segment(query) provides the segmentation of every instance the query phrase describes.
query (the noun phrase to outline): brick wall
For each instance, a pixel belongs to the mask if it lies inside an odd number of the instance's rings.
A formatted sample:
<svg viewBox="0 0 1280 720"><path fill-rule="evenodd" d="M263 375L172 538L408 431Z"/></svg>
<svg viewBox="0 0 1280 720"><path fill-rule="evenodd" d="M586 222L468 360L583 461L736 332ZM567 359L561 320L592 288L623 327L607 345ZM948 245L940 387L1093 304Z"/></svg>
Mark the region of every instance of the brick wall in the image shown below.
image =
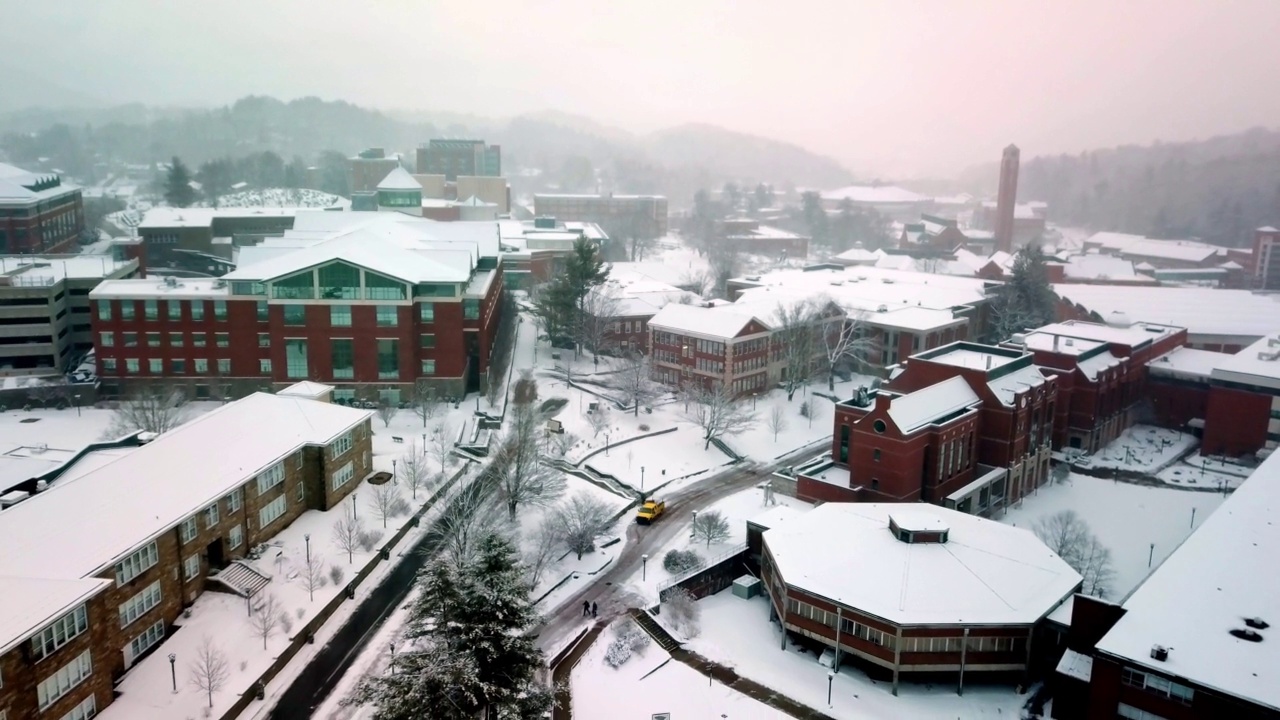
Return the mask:
<svg viewBox="0 0 1280 720"><path fill-rule="evenodd" d="M31 639L26 640L0 657L0 711L7 711L9 720L22 720L39 717L57 718L69 711L91 694L96 697L97 708L101 710L111 701L113 680L112 660L120 654L110 652L108 641L118 624L114 608L108 608L104 595L100 594L86 602L88 629L53 652L37 661L33 660ZM91 651L92 670L90 676L42 712L38 708L37 685L82 654L86 649Z"/></svg>

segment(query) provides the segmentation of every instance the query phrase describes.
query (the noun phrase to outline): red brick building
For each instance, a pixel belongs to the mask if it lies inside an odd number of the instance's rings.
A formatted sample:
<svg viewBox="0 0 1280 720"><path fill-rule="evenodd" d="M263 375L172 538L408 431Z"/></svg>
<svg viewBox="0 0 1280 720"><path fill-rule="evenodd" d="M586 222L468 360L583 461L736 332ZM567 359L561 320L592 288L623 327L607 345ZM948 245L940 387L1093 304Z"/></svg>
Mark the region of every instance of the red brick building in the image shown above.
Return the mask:
<svg viewBox="0 0 1280 720"><path fill-rule="evenodd" d="M592 290L584 301L584 311L593 316L597 312L606 313L608 324L602 347L602 351L626 354L632 352L649 353L649 321L666 305L674 302L687 304L702 303L697 295L632 271L615 269L604 284Z"/></svg>
<svg viewBox="0 0 1280 720"><path fill-rule="evenodd" d="M1280 444L1280 334L1271 334L1220 363L1212 371L1204 418L1205 422L1201 452L1214 455L1239 456L1277 448Z"/></svg>
<svg viewBox="0 0 1280 720"><path fill-rule="evenodd" d="M372 473L370 413L299 397L256 394L199 417L118 458L81 468L75 463L47 489L0 513L0 543L9 550L0 556L0 603L8 610L0 620L0 718L89 718L112 702L114 681L169 634L183 610L214 582L224 591L238 592L237 587L211 579L255 545L269 539L307 510L332 508Z"/></svg>
<svg viewBox="0 0 1280 720"><path fill-rule="evenodd" d="M810 238L778 228L760 224L757 220L745 218L733 218L721 221L719 230L725 241L740 252L774 257L805 258L808 254Z"/></svg>
<svg viewBox="0 0 1280 720"><path fill-rule="evenodd" d="M1247 267L1250 272L1253 287L1265 290L1280 290L1280 230L1270 226L1264 226L1255 231L1253 248Z"/></svg>
<svg viewBox="0 0 1280 720"><path fill-rule="evenodd" d="M0 255L17 254L73 252L84 230L84 215L82 194L79 188L64 184L56 173L34 173L0 162Z"/></svg>
<svg viewBox="0 0 1280 720"><path fill-rule="evenodd" d="M418 383L430 383L450 397L483 387L503 311L503 272L499 262L496 223L438 223L391 213L313 213L332 225L356 224L343 230L301 230L241 251L241 267L219 279L120 280L101 283L92 293L98 372L107 393L121 393L134 384L160 382L190 386L195 397L277 388L305 379L333 384L338 402L375 394L393 404L408 401Z"/></svg>

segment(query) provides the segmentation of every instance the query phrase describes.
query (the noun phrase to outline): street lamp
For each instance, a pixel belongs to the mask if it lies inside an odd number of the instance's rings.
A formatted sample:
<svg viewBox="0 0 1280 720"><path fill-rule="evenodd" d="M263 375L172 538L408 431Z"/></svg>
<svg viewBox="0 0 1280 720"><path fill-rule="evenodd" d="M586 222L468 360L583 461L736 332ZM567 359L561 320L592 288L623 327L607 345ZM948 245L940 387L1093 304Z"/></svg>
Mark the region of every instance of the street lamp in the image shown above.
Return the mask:
<svg viewBox="0 0 1280 720"><path fill-rule="evenodd" d="M691 538L695 537L696 533L696 524L698 513L695 509L692 513L691 528L690 532L691 534Z"/></svg>
<svg viewBox="0 0 1280 720"><path fill-rule="evenodd" d="M754 392L752 393L753 403L753 411L755 410L757 406L758 392Z"/></svg>
<svg viewBox="0 0 1280 720"><path fill-rule="evenodd" d="M605 453L607 457L609 454L609 449L610 431L605 431L606 438L606 442Z"/></svg>
<svg viewBox="0 0 1280 720"><path fill-rule="evenodd" d="M641 465L641 490L643 494L644 488L644 479L645 467Z"/></svg>
<svg viewBox="0 0 1280 720"><path fill-rule="evenodd" d="M78 417L81 417L81 410L80 403L81 395L77 393L73 395L73 400L76 407Z"/></svg>
<svg viewBox="0 0 1280 720"><path fill-rule="evenodd" d="M393 484L398 483L397 468L396 470L397 463L397 459L392 459L393 467Z"/></svg>
<svg viewBox="0 0 1280 720"><path fill-rule="evenodd" d="M168 657L171 667L172 689L173 694L177 694L176 681L176 654L170 653Z"/></svg>
<svg viewBox="0 0 1280 720"><path fill-rule="evenodd" d="M642 582L646 580L647 574L647 564L648 554L642 554Z"/></svg>
<svg viewBox="0 0 1280 720"><path fill-rule="evenodd" d="M304 540L306 544L306 559L309 566L310 563L310 555L309 546L310 534L304 534Z"/></svg>
<svg viewBox="0 0 1280 720"><path fill-rule="evenodd" d="M392 673L394 674L395 670L394 664L395 660L395 651L396 645L395 641L391 641L389 644L391 655L391 659L390 664Z"/></svg>
<svg viewBox="0 0 1280 720"><path fill-rule="evenodd" d="M831 707L832 703L832 685L834 677L834 672L830 670L827 674L828 680L828 706Z"/></svg>
<svg viewBox="0 0 1280 720"><path fill-rule="evenodd" d="M351 496L352 501L353 515L353 521L358 520L358 506L357 501L358 487L355 491L354 489Z"/></svg>

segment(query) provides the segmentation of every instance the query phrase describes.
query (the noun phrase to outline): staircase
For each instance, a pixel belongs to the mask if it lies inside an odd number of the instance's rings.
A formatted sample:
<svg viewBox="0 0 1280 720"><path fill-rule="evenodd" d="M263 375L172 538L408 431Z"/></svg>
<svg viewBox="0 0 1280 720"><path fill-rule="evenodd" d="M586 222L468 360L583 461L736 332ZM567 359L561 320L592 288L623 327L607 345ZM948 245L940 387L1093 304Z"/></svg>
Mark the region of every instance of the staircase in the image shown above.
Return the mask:
<svg viewBox="0 0 1280 720"><path fill-rule="evenodd" d="M680 647L680 643L675 640L648 612L642 609L632 609L631 614L633 619L639 627L652 637L655 642L665 651L669 653L673 652Z"/></svg>
<svg viewBox="0 0 1280 720"><path fill-rule="evenodd" d="M252 597L271 582L271 578L259 572L256 568L242 561L235 561L215 575L211 576L210 580L216 581L227 587L230 591L242 597Z"/></svg>

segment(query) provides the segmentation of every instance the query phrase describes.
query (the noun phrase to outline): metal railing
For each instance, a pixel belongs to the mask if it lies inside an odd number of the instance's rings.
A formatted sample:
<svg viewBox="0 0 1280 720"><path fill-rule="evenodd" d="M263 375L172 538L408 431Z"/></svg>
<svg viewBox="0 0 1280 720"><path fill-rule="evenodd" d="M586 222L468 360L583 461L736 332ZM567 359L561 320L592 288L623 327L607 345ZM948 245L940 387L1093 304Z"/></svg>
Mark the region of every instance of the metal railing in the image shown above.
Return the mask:
<svg viewBox="0 0 1280 720"><path fill-rule="evenodd" d="M703 572L715 567L729 559L746 551L747 543L741 543L730 548L715 556L699 567L685 572L659 584L658 589L660 595L664 591L681 583Z"/></svg>

